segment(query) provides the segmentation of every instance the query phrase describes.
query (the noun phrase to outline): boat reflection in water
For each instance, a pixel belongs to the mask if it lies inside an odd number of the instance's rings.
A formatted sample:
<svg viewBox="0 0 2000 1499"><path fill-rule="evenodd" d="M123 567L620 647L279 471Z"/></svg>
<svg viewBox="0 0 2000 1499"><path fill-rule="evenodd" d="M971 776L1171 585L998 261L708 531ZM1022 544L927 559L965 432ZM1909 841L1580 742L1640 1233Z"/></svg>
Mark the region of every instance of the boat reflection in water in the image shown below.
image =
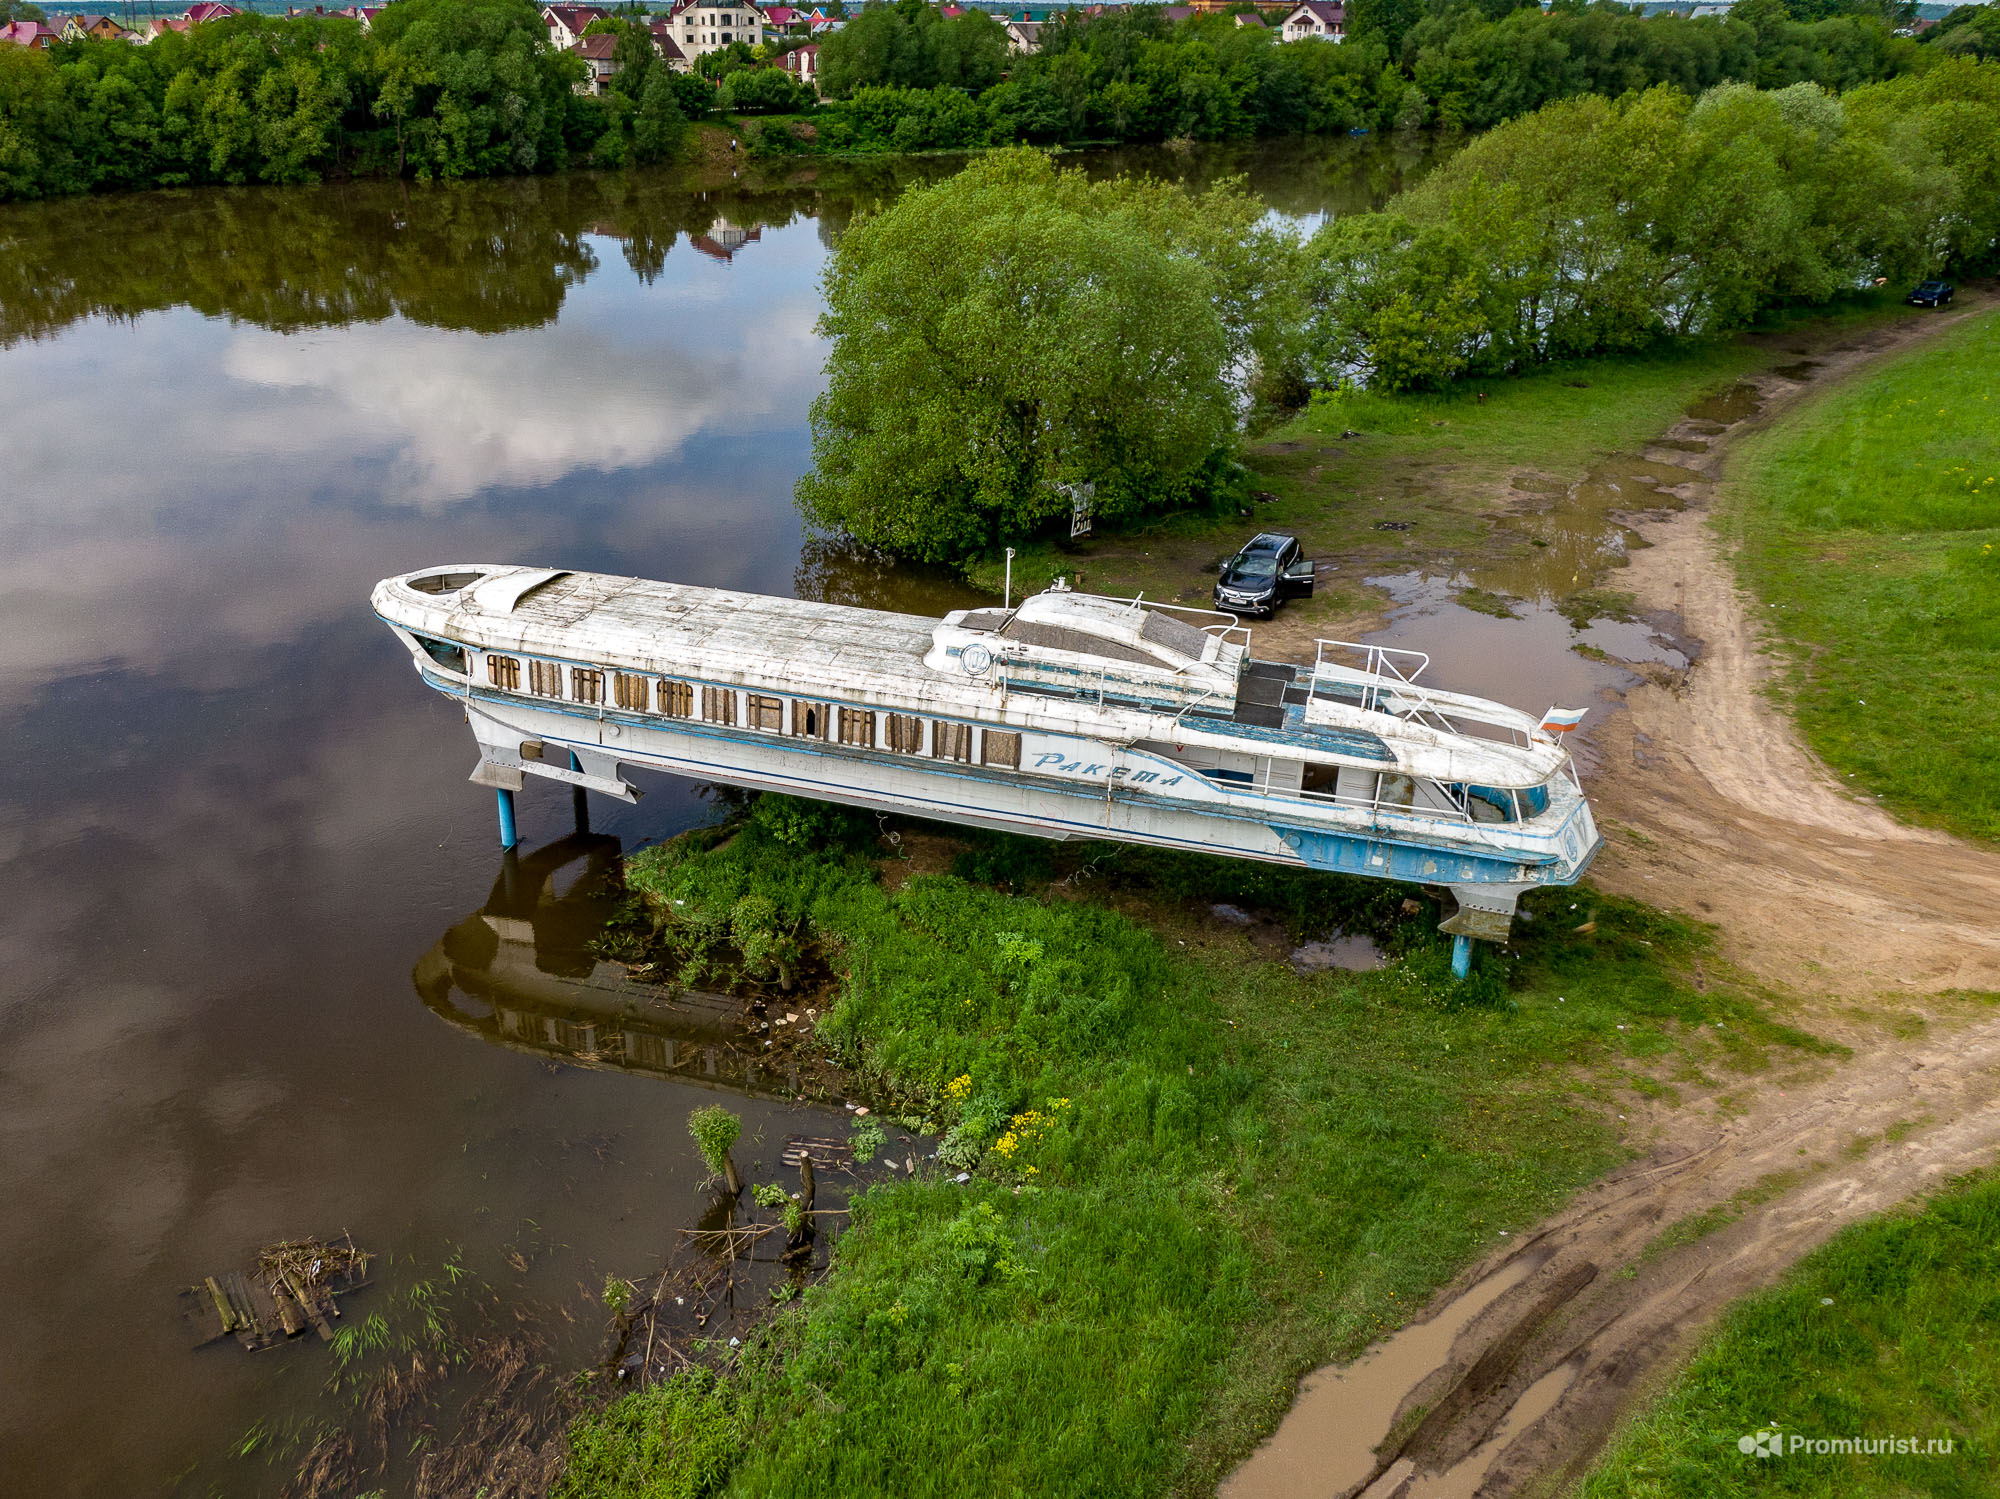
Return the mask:
<svg viewBox="0 0 2000 1499"><path fill-rule="evenodd" d="M616 837L579 831L524 855L508 851L485 906L450 928L414 968L413 983L427 1007L453 1026L496 1045L568 1064L673 1079L684 1083L764 1096L797 1097L800 1079L794 1059L769 1054L756 1022L739 999L632 980L624 965L597 957L592 945L623 897L616 873L622 846Z"/></svg>

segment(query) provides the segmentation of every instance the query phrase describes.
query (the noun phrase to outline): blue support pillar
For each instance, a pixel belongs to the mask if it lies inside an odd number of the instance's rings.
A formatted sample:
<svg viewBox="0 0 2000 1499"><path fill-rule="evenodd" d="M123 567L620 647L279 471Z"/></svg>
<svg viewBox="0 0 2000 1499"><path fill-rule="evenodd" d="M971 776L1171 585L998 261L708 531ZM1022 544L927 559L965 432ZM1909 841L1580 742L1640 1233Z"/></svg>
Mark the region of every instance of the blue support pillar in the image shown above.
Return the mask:
<svg viewBox="0 0 2000 1499"><path fill-rule="evenodd" d="M586 790L580 786L574 786L572 790L573 814L575 831L587 834L591 831L589 809ZM580 773L583 769L580 759L575 752L570 751L570 769Z"/></svg>
<svg viewBox="0 0 2000 1499"><path fill-rule="evenodd" d="M1455 979L1462 981L1469 976L1472 953L1472 938L1462 935L1456 935L1453 942L1452 971Z"/></svg>
<svg viewBox="0 0 2000 1499"><path fill-rule="evenodd" d="M501 842L503 849L513 849L518 845L514 792L503 788L496 791Z"/></svg>

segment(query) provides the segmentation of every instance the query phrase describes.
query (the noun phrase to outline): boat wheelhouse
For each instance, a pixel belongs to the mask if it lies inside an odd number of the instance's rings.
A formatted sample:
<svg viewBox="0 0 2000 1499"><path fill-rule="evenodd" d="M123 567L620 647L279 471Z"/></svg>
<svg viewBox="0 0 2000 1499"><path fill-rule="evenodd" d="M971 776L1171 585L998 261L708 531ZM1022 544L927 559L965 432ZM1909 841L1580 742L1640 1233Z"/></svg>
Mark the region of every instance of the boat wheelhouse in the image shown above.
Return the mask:
<svg viewBox="0 0 2000 1499"><path fill-rule="evenodd" d="M1561 737L1537 718L1493 702L1420 686L1421 654L1323 640L1310 667L1254 660L1248 631L1229 615L1051 589L1011 607L957 611L937 619L553 568L469 564L423 570L380 582L371 600L430 685L462 703L481 755L471 779L501 791L504 837L511 842L511 795L533 774L634 802L628 767L1059 839L1107 838L1426 884L1450 891L1444 931L1502 941L1524 890L1576 881L1602 844Z"/></svg>

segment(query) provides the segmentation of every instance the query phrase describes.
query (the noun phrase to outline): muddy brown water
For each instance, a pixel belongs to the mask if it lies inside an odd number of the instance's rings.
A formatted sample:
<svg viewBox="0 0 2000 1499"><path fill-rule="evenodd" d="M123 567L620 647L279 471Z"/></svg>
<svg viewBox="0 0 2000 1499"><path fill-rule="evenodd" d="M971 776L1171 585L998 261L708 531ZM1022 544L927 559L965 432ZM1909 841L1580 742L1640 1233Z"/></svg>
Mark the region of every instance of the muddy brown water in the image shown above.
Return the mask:
<svg viewBox="0 0 2000 1499"><path fill-rule="evenodd" d="M1307 1377L1286 1420L1219 1489L1219 1499L1335 1499L1368 1480L1377 1469L1377 1449L1390 1434L1396 1413L1414 1390L1444 1362L1454 1342L1479 1315L1532 1272L1537 1261L1525 1255L1497 1269L1427 1320L1403 1328L1344 1369L1323 1369Z"/></svg>
<svg viewBox="0 0 2000 1499"><path fill-rule="evenodd" d="M0 209L0 406L9 416L0 519L0 722L11 765L0 795L0 1273L0 1488L45 1494L274 1493L286 1469L228 1455L245 1434L342 1418L326 1351L309 1340L260 1353L190 1345L175 1293L278 1237L343 1231L392 1258L349 1309L364 1316L456 1255L568 1370L598 1354L606 1274L642 1276L708 1207L685 1118L720 1097L746 1120L740 1155L760 1180L785 1134L844 1131L843 1111L793 1103L791 1076L705 1036L687 1013L649 1014L579 950L578 912L496 916L485 907L505 877L490 795L465 784L475 753L452 706L425 690L365 602L377 578L434 561L518 559L933 613L972 600L960 585L809 542L791 506L824 351L814 329L827 244L854 211L952 163L829 165L696 194L664 176L583 174L431 192L394 184L104 197ZM1277 212L1303 220L1380 203L1423 168L1423 155L1363 141L1090 157L1205 180L1242 171ZM593 805L595 850L554 873L555 906L591 860L666 837L715 815L702 787L654 777L640 806ZM521 798L524 858L572 836L570 797L546 787Z"/></svg>

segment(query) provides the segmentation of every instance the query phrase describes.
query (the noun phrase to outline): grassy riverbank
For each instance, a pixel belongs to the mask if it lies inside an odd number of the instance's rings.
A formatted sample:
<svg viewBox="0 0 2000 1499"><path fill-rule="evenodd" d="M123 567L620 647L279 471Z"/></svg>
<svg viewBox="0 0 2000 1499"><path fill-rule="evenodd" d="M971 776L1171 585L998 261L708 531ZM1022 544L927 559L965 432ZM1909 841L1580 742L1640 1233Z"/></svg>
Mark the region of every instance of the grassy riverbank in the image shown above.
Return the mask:
<svg viewBox="0 0 2000 1499"><path fill-rule="evenodd" d="M1816 1045L1711 971L1705 992L1679 978L1706 944L1695 928L1583 892L1549 892L1509 955L1486 951L1469 989L1453 988L1428 902L1409 912L1402 889L1124 849L1061 850L1013 839L961 844L913 828L903 844L928 874L881 850L872 820L857 823L769 798L734 836L703 833L637 856L629 869L651 950L671 969L698 960L711 980L742 960L737 935L771 964L770 932L829 962L838 978L820 1033L865 1080L878 1110L945 1130L947 1162L861 1197L832 1277L733 1359L714 1390L686 1381L635 1396L577 1428L571 1494L708 1493L728 1472L735 1493L970 1494L1202 1492L1275 1423L1304 1369L1356 1351L1407 1317L1438 1286L1621 1158L1620 1089L1759 1070ZM1230 928L1208 911L1216 899L1274 915L1292 935L1367 930L1393 955L1383 970L1299 975L1279 959L1289 943L1272 924Z"/></svg>
<svg viewBox="0 0 2000 1499"><path fill-rule="evenodd" d="M2000 422L1992 374L2000 364L2000 314L1987 312L1825 394L1746 443L1723 497L1722 526L1737 548L1739 573L1758 596L1771 639L1789 654L1784 688L1806 739L1833 769L1907 819L1975 837L2000 838Z"/></svg>
<svg viewBox="0 0 2000 1499"><path fill-rule="evenodd" d="M1561 493L1607 456L1632 453L1678 421L1690 407L1759 369L1798 358L1769 336L1690 343L1548 367L1517 378L1463 383L1440 395L1377 396L1355 391L1327 397L1268 431L1246 452L1252 515L1182 514L1068 547L1024 546L1014 564L1016 589L1037 587L1057 573L1079 574L1090 590L1207 605L1215 561L1236 549L1253 528L1292 531L1323 564L1315 598L1259 628L1260 639L1284 632L1304 639L1361 627L1382 609L1382 597L1363 578L1437 563L1503 559L1532 545L1523 534L1497 532L1493 522L1541 494ZM1901 314L1868 300L1835 317L1817 317L1793 325L1803 337ZM1001 569L988 563L972 571L975 582L999 592Z"/></svg>
<svg viewBox="0 0 2000 1499"><path fill-rule="evenodd" d="M1723 1499L1744 1495L1808 1495L1815 1499L1872 1499L1885 1494L2000 1496L2000 1323L1994 1318L1994 1286L2000 1278L2000 1180L1989 1176L1964 1184L1920 1209L1858 1224L1803 1262L1782 1284L1735 1307L1670 1388L1624 1430L1579 1492L1579 1499ZM1840 1453L1790 1449L1792 1437L1950 1439L1950 1454ZM1761 1430L1776 1430L1788 1449L1781 1457L1744 1455L1738 1440Z"/></svg>

